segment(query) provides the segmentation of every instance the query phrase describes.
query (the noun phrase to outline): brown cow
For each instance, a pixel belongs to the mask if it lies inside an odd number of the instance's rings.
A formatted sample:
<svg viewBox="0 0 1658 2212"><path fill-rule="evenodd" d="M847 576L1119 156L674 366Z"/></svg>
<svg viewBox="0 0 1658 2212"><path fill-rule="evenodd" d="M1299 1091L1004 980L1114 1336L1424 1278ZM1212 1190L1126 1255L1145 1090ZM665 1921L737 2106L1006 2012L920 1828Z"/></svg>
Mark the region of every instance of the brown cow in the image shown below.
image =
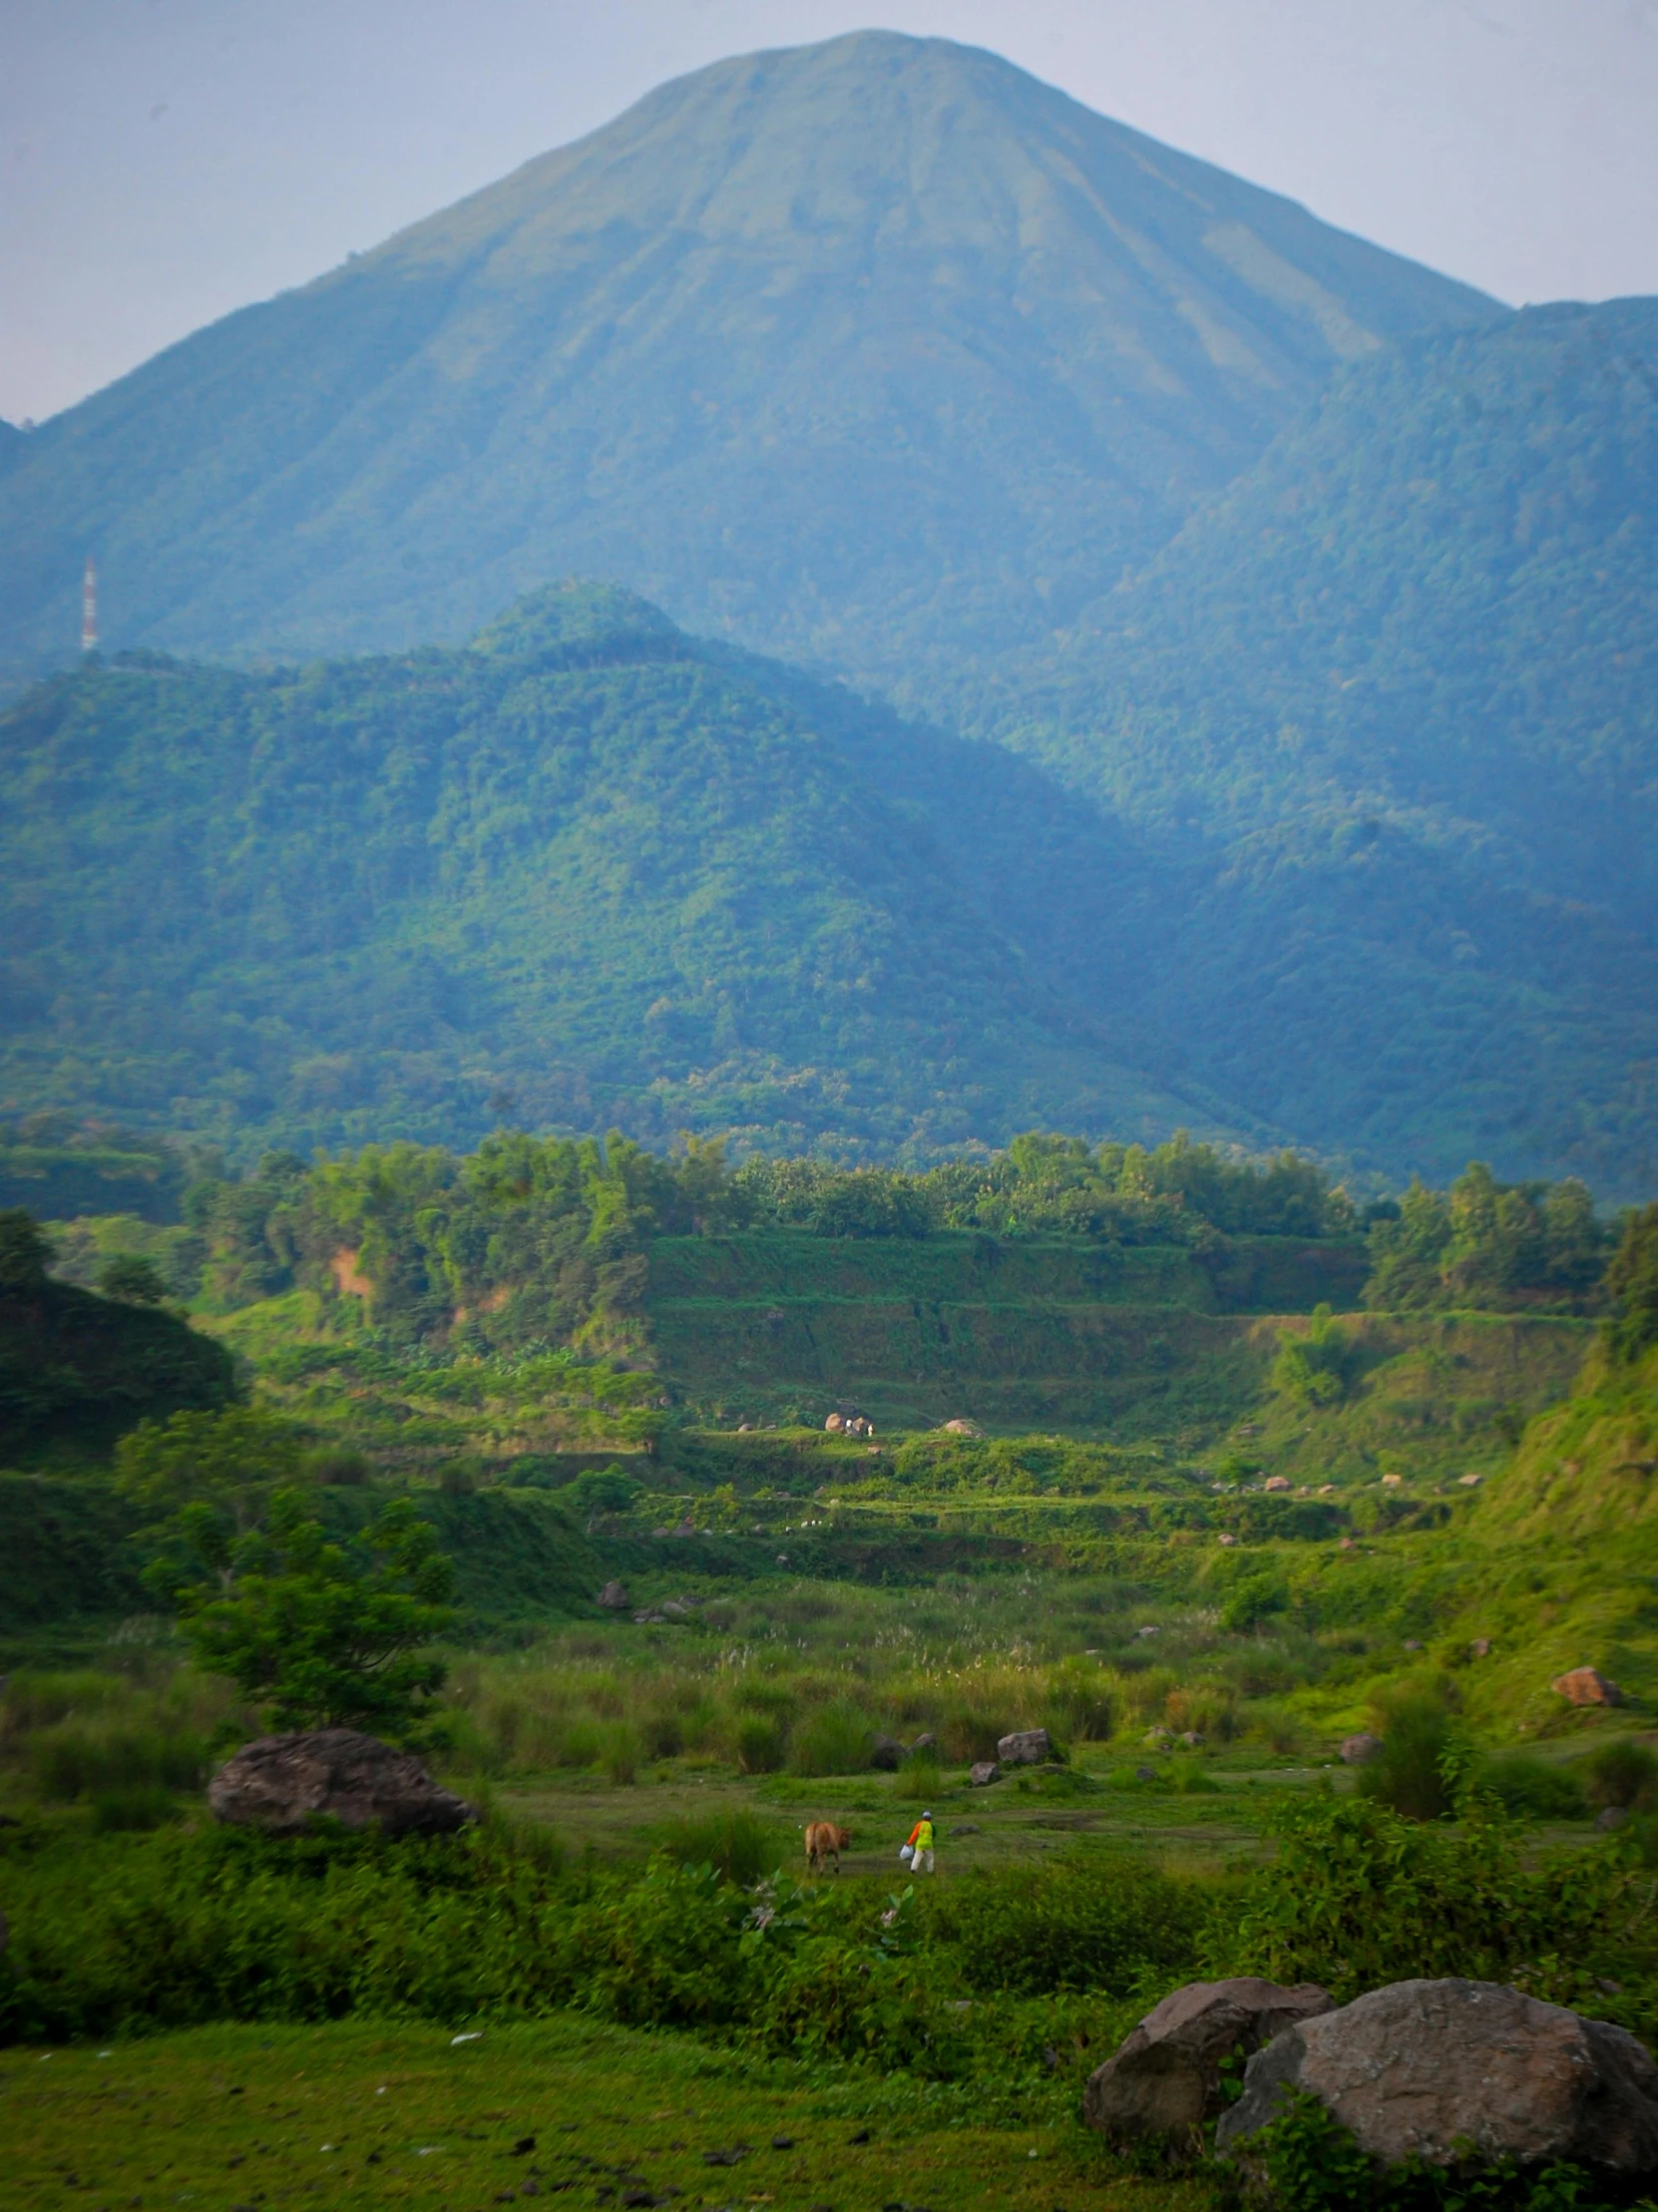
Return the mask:
<svg viewBox="0 0 1658 2212"><path fill-rule="evenodd" d="M808 1823L805 1829L805 1845L809 1873L821 1874L827 1870L827 1862L833 1856L837 1875L840 1871L840 1852L850 1846L852 1832L831 1822Z"/></svg>

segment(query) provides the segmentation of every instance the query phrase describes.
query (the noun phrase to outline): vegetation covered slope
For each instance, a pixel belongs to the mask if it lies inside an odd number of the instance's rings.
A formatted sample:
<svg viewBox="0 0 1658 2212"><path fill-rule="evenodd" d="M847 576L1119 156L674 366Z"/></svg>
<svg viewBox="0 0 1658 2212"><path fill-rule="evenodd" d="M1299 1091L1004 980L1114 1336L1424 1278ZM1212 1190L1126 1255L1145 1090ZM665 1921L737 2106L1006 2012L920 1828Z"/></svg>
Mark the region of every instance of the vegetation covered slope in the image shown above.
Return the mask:
<svg viewBox="0 0 1658 2212"><path fill-rule="evenodd" d="M1044 633L1168 537L1195 501L1231 479L1344 362L1415 329L1462 325L1494 311L1477 293L1324 225L1295 206L1104 120L991 55L940 41L865 32L812 47L729 60L661 88L622 117L316 281L207 329L24 440L0 490L0 665L33 670L62 661L76 636L74 597L88 546L99 554L105 636L119 647L355 651L465 635L516 594L563 573L600 574L647 593L694 627L901 685L924 686L954 665Z"/></svg>
<svg viewBox="0 0 1658 2212"><path fill-rule="evenodd" d="M1646 1069L1658 1045L1652 641L1658 608L1658 302L1538 309L1476 332L1415 339L1344 370L1328 397L1144 571L1089 611L1056 654L1028 660L980 702L983 717L1142 826L1190 878L1161 943L1113 978L1113 1004L1154 1000L1205 1079L1258 1113L1367 1159L1397 1148L1437 1176L1475 1152L1518 1174L1567 1167L1632 1194L1650 1182L1658 1131Z"/></svg>
<svg viewBox="0 0 1658 2212"><path fill-rule="evenodd" d="M78 1106L234 1137L315 1144L394 1135L473 1139L504 1115L589 1128L615 1122L662 1140L680 1126L746 1129L761 1146L935 1147L1049 1119L1132 1135L1222 1119L1198 1086L1164 1089L1133 1072L1139 1026L1120 1041L1058 993L998 916L997 860L1013 875L1055 848L1090 857L1094 907L1112 900L1112 837L1081 825L1065 792L997 749L908 735L889 715L868 728L852 700L788 689L687 641L651 607L616 591L567 586L534 596L464 649L252 674L150 659L92 667L36 688L0 722L0 926L10 950L0 1084L20 1105ZM944 757L953 827L914 801Z"/></svg>
<svg viewBox="0 0 1658 2212"><path fill-rule="evenodd" d="M225 1405L232 1396L233 1363L222 1347L192 1330L181 1316L146 1303L121 1301L52 1279L46 1267L51 1248L25 1213L0 1211L0 1453L10 1465L44 1457L72 1462L104 1452L115 1437L138 1422L183 1408L211 1409Z"/></svg>

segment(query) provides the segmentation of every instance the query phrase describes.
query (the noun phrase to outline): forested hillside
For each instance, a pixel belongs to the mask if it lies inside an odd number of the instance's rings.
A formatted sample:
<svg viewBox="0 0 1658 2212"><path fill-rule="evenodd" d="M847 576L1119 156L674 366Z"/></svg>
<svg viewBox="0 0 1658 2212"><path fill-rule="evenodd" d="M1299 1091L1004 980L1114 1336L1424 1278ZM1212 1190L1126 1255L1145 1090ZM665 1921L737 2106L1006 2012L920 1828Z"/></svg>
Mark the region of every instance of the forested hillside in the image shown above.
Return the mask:
<svg viewBox="0 0 1658 2212"><path fill-rule="evenodd" d="M1131 882L1107 826L1082 820L1063 788L997 749L911 734L891 717L699 647L630 595L573 586L537 595L461 650L253 674L139 658L42 685L0 721L0 924L11 953L0 1083L19 1106L82 1107L256 1145L409 1136L471 1141L501 1119L628 1130L663 1142L680 1127L742 1130L763 1149L931 1150L1046 1119L1156 1138L1182 1122L1227 1125L1199 1084L1160 1085L1137 1071L1147 1040L1094 1019L1019 941L1021 917L1047 900L1048 862L1086 878L1080 911L1136 928Z"/></svg>
<svg viewBox="0 0 1658 2212"><path fill-rule="evenodd" d="M1473 334L1413 340L1344 371L1328 398L1136 578L1094 607L1052 654L1029 660L980 699L980 718L1118 810L1193 878L1161 944L1121 980L1115 1004L1155 1003L1217 1090L1312 1140L1448 1171L1470 1152L1497 1154L1513 1172L1570 1166L1601 1186L1644 1189L1658 1151L1648 1068L1657 1046L1653 640L1658 608L1658 302L1538 309Z"/></svg>

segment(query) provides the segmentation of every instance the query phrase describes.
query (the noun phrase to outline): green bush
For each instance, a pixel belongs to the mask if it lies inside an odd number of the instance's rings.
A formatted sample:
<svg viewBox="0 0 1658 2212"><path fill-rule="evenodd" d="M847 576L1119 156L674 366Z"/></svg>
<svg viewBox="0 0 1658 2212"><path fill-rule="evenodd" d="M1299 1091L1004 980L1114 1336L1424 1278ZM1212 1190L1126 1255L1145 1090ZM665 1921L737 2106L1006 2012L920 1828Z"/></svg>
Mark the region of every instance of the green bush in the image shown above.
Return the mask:
<svg viewBox="0 0 1658 2212"><path fill-rule="evenodd" d="M902 1762L892 1784L894 1796L903 1802L926 1803L942 1794L942 1767L935 1751L925 1749L907 1755Z"/></svg>
<svg viewBox="0 0 1658 2212"><path fill-rule="evenodd" d="M1610 1743L1593 1754L1583 1765L1583 1790L1592 1804L1603 1807L1613 1806L1646 1812L1658 1804L1658 1757L1645 1745L1626 1739Z"/></svg>
<svg viewBox="0 0 1658 2212"><path fill-rule="evenodd" d="M151 1789L167 1792L200 1790L207 1778L208 1755L205 1741L194 1735L151 1728L73 1720L36 1732L28 1746L35 1793L48 1802L64 1803L112 1790Z"/></svg>
<svg viewBox="0 0 1658 2212"><path fill-rule="evenodd" d="M777 1772L784 1763L784 1741L782 1731L776 1719L764 1714L744 1714L738 1721L734 1733L735 1760L740 1772L750 1775Z"/></svg>
<svg viewBox="0 0 1658 2212"><path fill-rule="evenodd" d="M929 1933L948 1948L969 1988L1033 1995L1065 1989L1091 1989L1123 1995L1148 1978L1169 1974L1195 1960L1208 1911L1225 1893L1217 1886L1206 1892L1141 1865L1070 1863L1031 1874L1023 1870L993 1876L977 1871L929 1896Z"/></svg>
<svg viewBox="0 0 1658 2212"><path fill-rule="evenodd" d="M812 1713L796 1728L789 1749L788 1764L790 1772L808 1778L863 1772L869 1767L874 1732L865 1716L848 1702L838 1699Z"/></svg>
<svg viewBox="0 0 1658 2212"><path fill-rule="evenodd" d="M630 1785L635 1781L644 1750L638 1732L630 1722L619 1721L602 1725L599 1731L599 1764L607 1779L615 1786Z"/></svg>
<svg viewBox="0 0 1658 2212"><path fill-rule="evenodd" d="M1428 1821L1442 1818L1454 1810L1453 1782L1457 1740L1445 1700L1435 1690L1408 1687L1379 1700L1375 1718L1384 1738L1381 1751L1361 1770L1359 1789L1409 1820Z"/></svg>
<svg viewBox="0 0 1658 2212"><path fill-rule="evenodd" d="M774 1873L790 1855L791 1840L747 1809L739 1807L670 1822L661 1832L661 1848L670 1859L684 1867L711 1866L721 1878L740 1887L750 1887L765 1875Z"/></svg>
<svg viewBox="0 0 1658 2212"><path fill-rule="evenodd" d="M1472 1778L1475 1789L1495 1798L1509 1815L1540 1820L1581 1818L1586 1809L1583 1788L1574 1774L1556 1764L1530 1753L1514 1752L1488 1757L1475 1768Z"/></svg>
<svg viewBox="0 0 1658 2212"><path fill-rule="evenodd" d="M177 1808L174 1794L163 1786L142 1783L98 1791L91 1799L92 1824L95 1834L141 1832L158 1828L174 1817Z"/></svg>
<svg viewBox="0 0 1658 2212"><path fill-rule="evenodd" d="M1289 1592L1285 1585L1272 1575L1263 1573L1247 1577L1236 1584L1221 1610L1220 1625L1229 1633L1247 1633L1272 1615L1286 1611L1289 1603Z"/></svg>
<svg viewBox="0 0 1658 2212"><path fill-rule="evenodd" d="M1210 1966L1220 1974L1257 1973L1285 1983L1318 1982L1342 2001L1392 1980L1455 1977L1512 1982L1554 2001L1604 2010L1595 1976L1633 1981L1651 1950L1629 1873L1612 1852L1550 1853L1533 1865L1522 1860L1515 1833L1502 1821L1483 1818L1476 1799L1460 1829L1407 1820L1375 1800L1329 1796L1291 1806L1278 1817L1279 1856L1252 1879L1236 1916L1213 1923Z"/></svg>

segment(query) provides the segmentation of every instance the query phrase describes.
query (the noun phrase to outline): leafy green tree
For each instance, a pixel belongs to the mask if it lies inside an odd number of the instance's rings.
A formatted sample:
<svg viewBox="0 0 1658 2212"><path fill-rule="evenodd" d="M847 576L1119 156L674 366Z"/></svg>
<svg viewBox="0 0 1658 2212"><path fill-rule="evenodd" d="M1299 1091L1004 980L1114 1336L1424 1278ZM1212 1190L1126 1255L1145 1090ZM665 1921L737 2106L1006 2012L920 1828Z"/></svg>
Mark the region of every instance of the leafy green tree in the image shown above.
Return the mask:
<svg viewBox="0 0 1658 2212"><path fill-rule="evenodd" d="M304 1447L297 1427L255 1406L234 1406L218 1412L180 1411L165 1422L146 1422L118 1442L113 1476L118 1490L153 1518L146 1537L173 1551L182 1544L202 1550L208 1529L217 1529L222 1549L255 1531L275 1490L293 1484L300 1474Z"/></svg>
<svg viewBox="0 0 1658 2212"><path fill-rule="evenodd" d="M1626 1220L1620 1244L1606 1271L1605 1288L1614 1303L1614 1312L1604 1326L1605 1339L1615 1359L1631 1363L1658 1340L1658 1202L1632 1212Z"/></svg>
<svg viewBox="0 0 1658 2212"><path fill-rule="evenodd" d="M1441 1262L1452 1239L1451 1209L1445 1197L1415 1178L1391 1215L1376 1218L1370 1231L1371 1270L1363 1293L1366 1304L1375 1310L1410 1311L1432 1306L1444 1300Z"/></svg>
<svg viewBox="0 0 1658 2212"><path fill-rule="evenodd" d="M267 1708L277 1728L350 1726L393 1737L408 1736L442 1686L447 1668L427 1647L452 1626L453 1570L432 1528L406 1499L393 1501L370 1524L356 1552L329 1539L321 1523L309 1517L304 1493L286 1488L273 1494L263 1528L231 1543L210 1510L198 1506L185 1510L203 1578L176 1591L183 1629L201 1666L231 1678L245 1697Z"/></svg>
<svg viewBox="0 0 1658 2212"><path fill-rule="evenodd" d="M152 1259L142 1255L123 1253L113 1256L100 1270L97 1287L101 1295L128 1303L159 1304L166 1300L168 1286Z"/></svg>
<svg viewBox="0 0 1658 2212"><path fill-rule="evenodd" d="M47 1282L52 1253L51 1244L33 1216L23 1208L0 1209L0 1292L30 1292Z"/></svg>
<svg viewBox="0 0 1658 2212"><path fill-rule="evenodd" d="M1349 1387L1353 1346L1327 1302L1316 1306L1306 1334L1284 1332L1270 1377L1273 1388L1296 1403L1308 1406L1329 1406L1342 1400Z"/></svg>

